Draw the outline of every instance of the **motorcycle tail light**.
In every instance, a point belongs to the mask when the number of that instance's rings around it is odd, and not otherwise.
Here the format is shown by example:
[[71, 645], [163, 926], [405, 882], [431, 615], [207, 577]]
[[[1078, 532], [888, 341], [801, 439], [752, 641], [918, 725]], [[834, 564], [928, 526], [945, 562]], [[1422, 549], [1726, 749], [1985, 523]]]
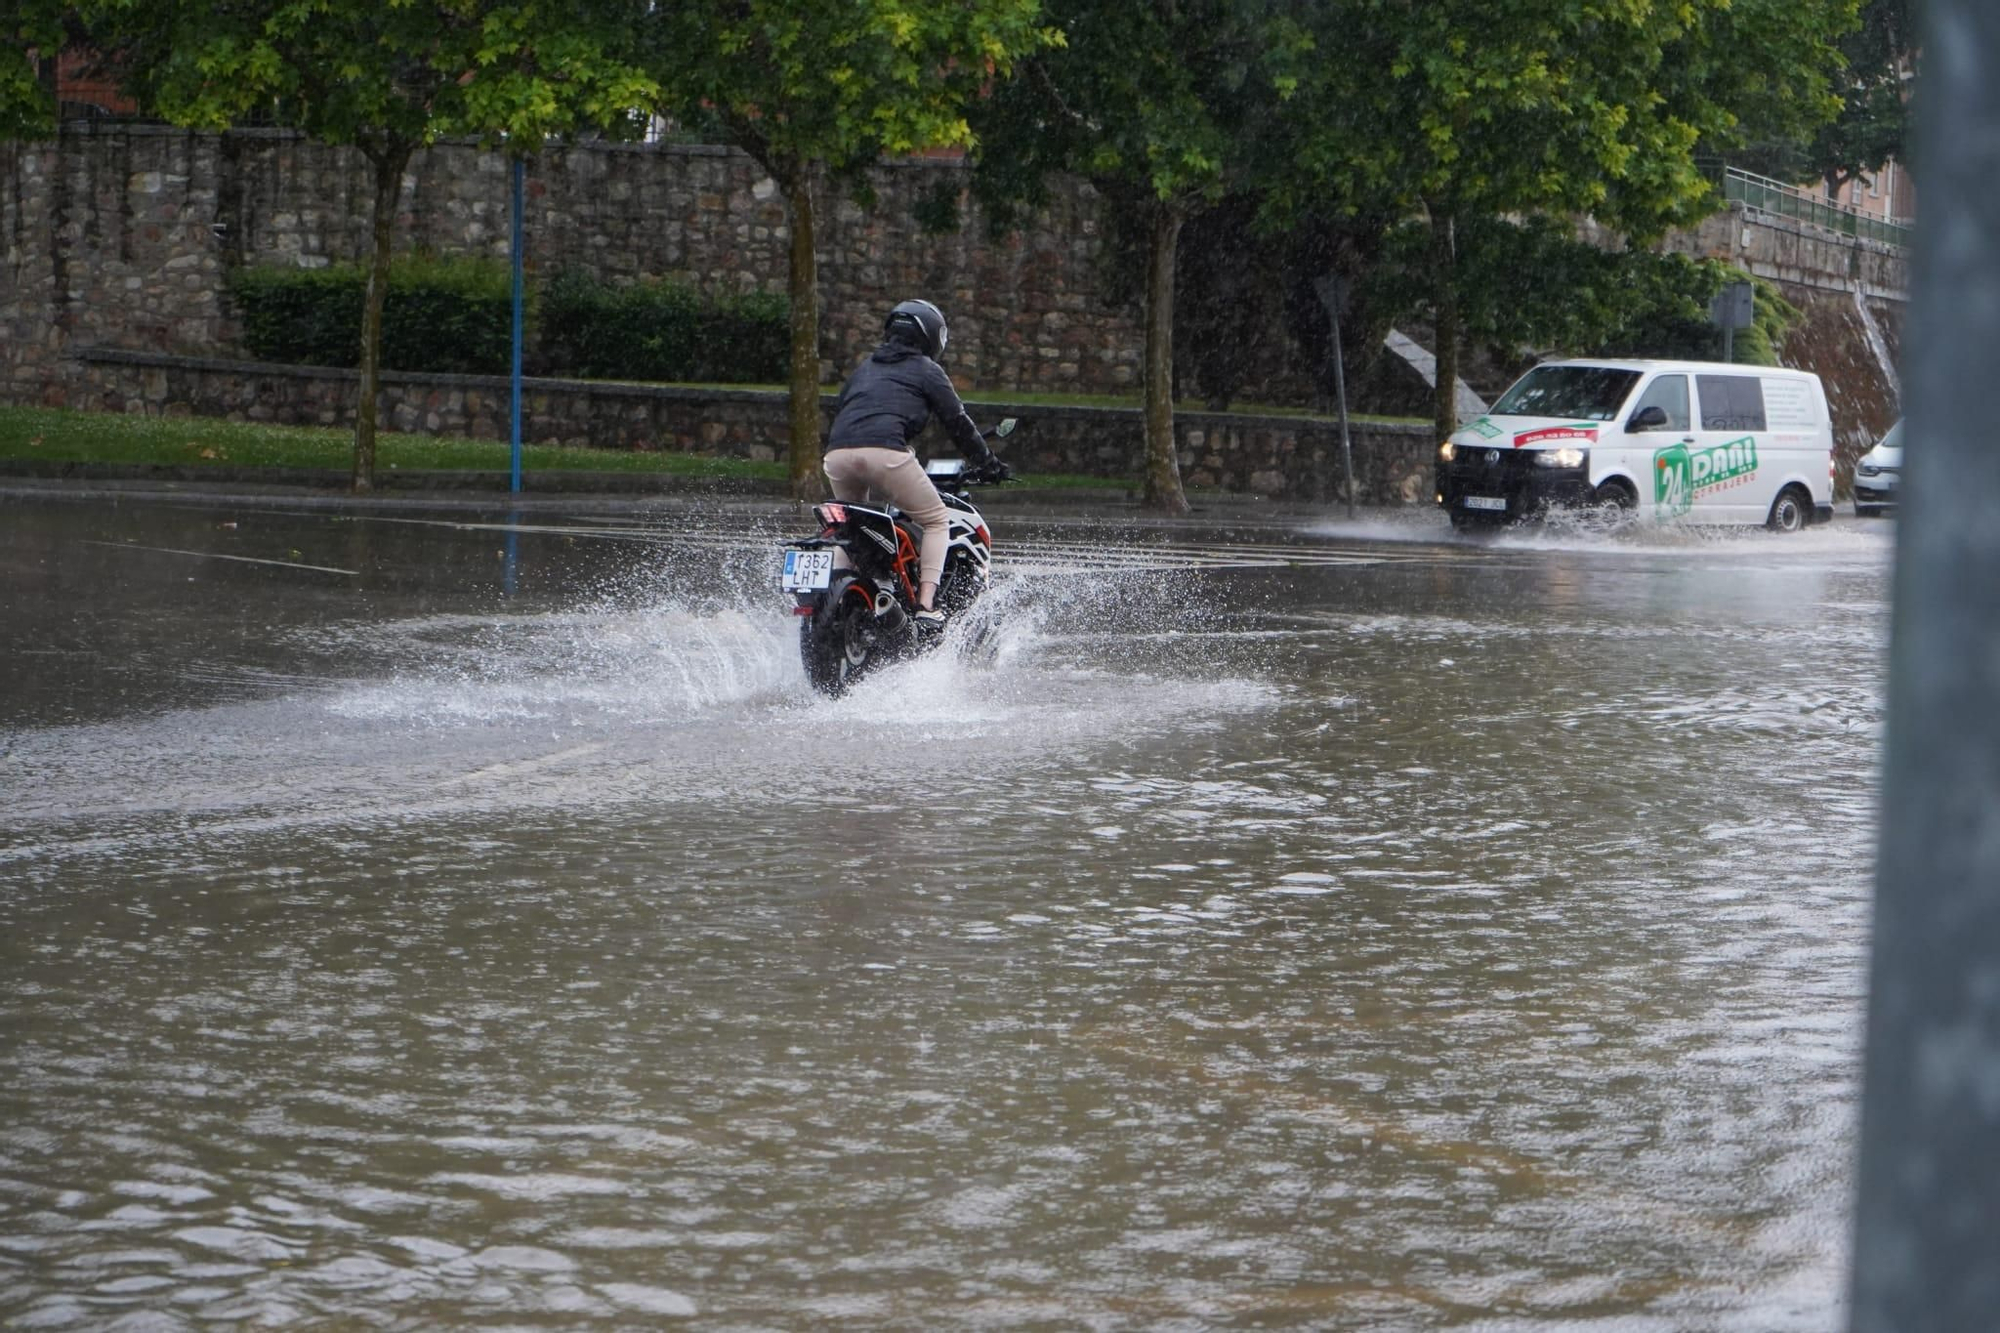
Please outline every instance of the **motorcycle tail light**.
[[848, 515], [843, 505], [836, 503], [828, 503], [816, 507], [815, 512], [822, 524], [831, 527], [847, 522]]
[[982, 524], [976, 528], [976, 535], [981, 544], [991, 547], [991, 539], [988, 529]]

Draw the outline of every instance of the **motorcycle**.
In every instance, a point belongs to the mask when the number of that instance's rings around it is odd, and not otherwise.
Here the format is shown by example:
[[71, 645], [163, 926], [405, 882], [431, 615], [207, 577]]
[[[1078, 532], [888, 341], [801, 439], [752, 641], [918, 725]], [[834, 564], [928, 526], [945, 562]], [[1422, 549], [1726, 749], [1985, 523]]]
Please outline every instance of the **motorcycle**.
[[[813, 507], [820, 533], [784, 543], [780, 589], [795, 596], [794, 614], [800, 618], [800, 652], [807, 679], [821, 693], [836, 698], [881, 664], [917, 656], [936, 647], [940, 636], [920, 630], [916, 621], [920, 529], [897, 508], [830, 502]], [[987, 589], [991, 571], [991, 535], [967, 491], [986, 482], [960, 459], [932, 459], [925, 467], [947, 510], [947, 551], [934, 604], [952, 618], [965, 613]], [[1005, 438], [1018, 421], [1009, 417], [982, 434], [989, 439]]]

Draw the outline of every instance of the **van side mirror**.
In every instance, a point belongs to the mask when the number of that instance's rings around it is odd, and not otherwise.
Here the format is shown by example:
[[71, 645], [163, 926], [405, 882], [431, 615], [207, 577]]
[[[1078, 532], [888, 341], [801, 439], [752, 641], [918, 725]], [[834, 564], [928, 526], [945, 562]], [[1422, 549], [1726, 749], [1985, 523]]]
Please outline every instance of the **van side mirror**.
[[1668, 415], [1662, 406], [1655, 404], [1641, 408], [1628, 422], [1625, 429], [1628, 434], [1664, 428], [1668, 426]]

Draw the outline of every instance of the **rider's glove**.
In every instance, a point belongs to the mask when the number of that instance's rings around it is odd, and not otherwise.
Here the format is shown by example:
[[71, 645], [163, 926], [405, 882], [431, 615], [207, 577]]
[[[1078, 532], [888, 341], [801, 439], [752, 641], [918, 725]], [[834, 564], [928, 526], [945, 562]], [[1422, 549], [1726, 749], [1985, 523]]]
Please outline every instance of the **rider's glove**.
[[989, 455], [987, 459], [968, 470], [968, 479], [981, 484], [989, 484], [1007, 481], [1013, 477], [1012, 467], [998, 457]]

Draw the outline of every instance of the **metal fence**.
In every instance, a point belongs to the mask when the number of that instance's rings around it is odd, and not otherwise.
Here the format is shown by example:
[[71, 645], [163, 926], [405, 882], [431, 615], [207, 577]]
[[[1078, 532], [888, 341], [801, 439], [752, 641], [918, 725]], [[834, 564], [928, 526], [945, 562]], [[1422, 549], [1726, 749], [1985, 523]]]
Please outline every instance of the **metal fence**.
[[1770, 214], [1792, 218], [1848, 236], [1903, 248], [1910, 244], [1912, 227], [1871, 215], [1847, 206], [1815, 198], [1796, 186], [1728, 166], [1721, 171], [1721, 184], [1724, 198]]

